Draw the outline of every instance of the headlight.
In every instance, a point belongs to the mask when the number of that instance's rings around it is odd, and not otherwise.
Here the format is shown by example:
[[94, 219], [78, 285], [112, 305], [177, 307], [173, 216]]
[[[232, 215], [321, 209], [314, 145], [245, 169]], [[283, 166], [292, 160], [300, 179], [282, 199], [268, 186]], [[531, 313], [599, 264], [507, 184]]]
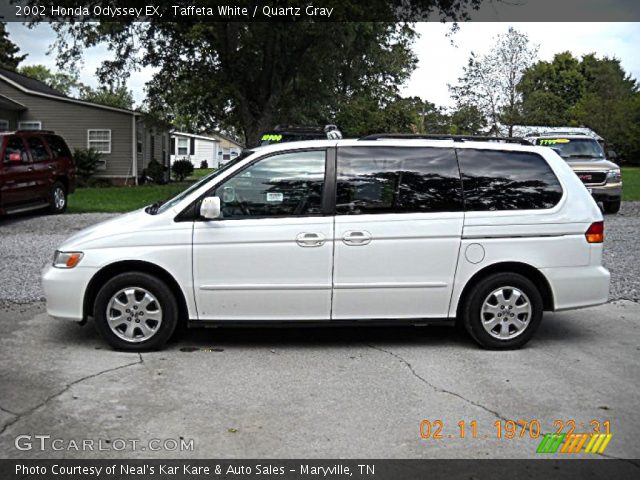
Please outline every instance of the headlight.
[[608, 182], [617, 183], [621, 181], [621, 174], [620, 169], [612, 169], [607, 171], [607, 180]]
[[53, 266], [57, 268], [62, 268], [67, 269], [74, 268], [80, 261], [83, 257], [83, 252], [66, 252], [56, 251], [54, 255]]

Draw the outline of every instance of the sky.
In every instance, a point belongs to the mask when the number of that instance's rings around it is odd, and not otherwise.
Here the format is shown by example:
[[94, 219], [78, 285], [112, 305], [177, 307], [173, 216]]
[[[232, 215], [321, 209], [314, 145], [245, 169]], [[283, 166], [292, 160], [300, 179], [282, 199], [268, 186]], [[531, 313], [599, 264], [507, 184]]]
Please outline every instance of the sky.
[[[640, 80], [640, 23], [563, 23], [559, 22], [543, 23], [472, 22], [459, 24], [459, 31], [447, 37], [450, 30], [450, 24], [430, 22], [416, 24], [416, 30], [420, 35], [413, 47], [418, 59], [418, 65], [411, 78], [401, 90], [405, 96], [418, 96], [439, 106], [452, 106], [447, 85], [456, 83], [472, 51], [478, 54], [486, 53], [494, 43], [496, 35], [506, 32], [510, 26], [528, 35], [531, 42], [539, 46], [538, 59], [550, 61], [557, 52], [569, 51], [578, 56], [593, 52], [600, 56], [616, 57], [621, 60], [623, 68], [635, 78]], [[12, 39], [28, 57], [22, 64], [43, 64], [55, 70], [55, 54], [46, 54], [55, 39], [55, 33], [48, 25], [42, 24], [31, 30], [19, 23], [7, 23], [7, 29]], [[83, 83], [96, 87], [95, 72], [103, 59], [111, 57], [105, 45], [86, 50], [80, 78]], [[141, 104], [145, 96], [144, 85], [152, 76], [155, 70], [148, 68], [141, 71], [133, 72], [128, 82], [128, 88], [132, 90], [137, 106]]]

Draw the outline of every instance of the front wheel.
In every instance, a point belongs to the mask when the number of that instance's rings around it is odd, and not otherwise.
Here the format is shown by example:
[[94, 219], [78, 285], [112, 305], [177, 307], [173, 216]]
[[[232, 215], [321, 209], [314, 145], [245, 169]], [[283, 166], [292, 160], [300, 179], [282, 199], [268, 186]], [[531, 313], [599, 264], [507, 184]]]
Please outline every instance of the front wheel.
[[143, 351], [161, 348], [172, 335], [178, 322], [178, 308], [174, 294], [166, 284], [154, 276], [141, 272], [121, 273], [105, 283], [96, 296], [94, 307], [94, 317], [97, 330], [106, 341], [115, 349], [130, 351]]
[[621, 207], [621, 201], [622, 200], [619, 199], [612, 201], [607, 201], [603, 202], [604, 210], [605, 213], [610, 214], [617, 214], [619, 211]]
[[513, 273], [498, 273], [486, 277], [474, 286], [467, 298], [462, 311], [462, 320], [467, 331], [476, 342], [485, 348], [494, 349], [509, 349], [520, 348], [530, 340], [541, 322], [543, 310], [543, 303], [541, 295], [535, 285], [528, 279], [521, 275]]

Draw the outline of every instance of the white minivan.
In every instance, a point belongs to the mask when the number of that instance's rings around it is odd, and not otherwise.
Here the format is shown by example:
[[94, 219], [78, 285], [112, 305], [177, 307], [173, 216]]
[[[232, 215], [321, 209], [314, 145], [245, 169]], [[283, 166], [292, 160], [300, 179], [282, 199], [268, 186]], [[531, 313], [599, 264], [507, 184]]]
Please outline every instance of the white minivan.
[[192, 326], [303, 324], [461, 324], [483, 348], [520, 348], [533, 336], [545, 311], [558, 311], [601, 304], [607, 301], [610, 274], [602, 265], [603, 215], [579, 178], [553, 150], [544, 147], [463, 139], [426, 140], [379, 135], [358, 140], [321, 140], [271, 145], [246, 152], [164, 204], [156, 204], [85, 229], [66, 240], [42, 275], [49, 315], [83, 322], [92, 317], [101, 336], [116, 349], [138, 351], [159, 348], [169, 339], [180, 321]]

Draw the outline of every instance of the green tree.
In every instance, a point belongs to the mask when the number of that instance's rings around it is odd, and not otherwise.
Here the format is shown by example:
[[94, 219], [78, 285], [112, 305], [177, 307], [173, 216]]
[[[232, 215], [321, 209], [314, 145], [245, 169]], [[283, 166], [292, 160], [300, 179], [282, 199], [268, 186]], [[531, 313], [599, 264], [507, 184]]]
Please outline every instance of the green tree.
[[555, 56], [551, 62], [539, 62], [526, 71], [518, 88], [523, 96], [523, 111], [525, 122], [531, 125], [558, 126], [588, 126], [604, 137], [608, 145], [617, 152], [621, 160], [634, 160], [640, 158], [640, 95], [637, 81], [624, 71], [619, 60], [606, 57], [598, 58], [593, 54], [586, 55], [580, 60], [566, 52]]
[[472, 105], [462, 105], [451, 112], [449, 122], [450, 122], [449, 133], [460, 135], [481, 135], [487, 126], [486, 120], [482, 112], [476, 107]]
[[342, 104], [342, 108], [336, 117], [338, 125], [343, 129], [343, 134], [347, 137], [358, 137], [378, 133], [447, 133], [449, 128], [447, 115], [432, 103], [416, 97], [403, 98], [397, 95], [390, 99], [382, 99], [375, 97], [362, 95], [357, 96]]
[[83, 100], [104, 105], [125, 109], [132, 109], [134, 102], [132, 93], [125, 85], [111, 86], [101, 86], [94, 88], [83, 85], [80, 89], [80, 93], [79, 98]]
[[511, 27], [505, 34], [498, 35], [495, 44], [487, 54], [480, 56], [472, 53], [467, 65], [463, 70], [463, 74], [458, 81], [458, 85], [449, 87], [459, 109], [465, 107], [474, 107], [480, 111], [485, 118], [492, 134], [500, 134], [502, 125], [507, 126], [507, 133], [510, 137], [513, 133], [513, 126], [520, 122], [521, 116], [521, 95], [517, 88], [523, 73], [536, 59], [538, 47], [531, 45], [526, 35]]
[[17, 72], [23, 75], [39, 80], [53, 88], [68, 96], [72, 94], [73, 90], [79, 88], [81, 84], [79, 82], [77, 76], [60, 72], [53, 72], [46, 66], [39, 64], [21, 66], [17, 70]]
[[26, 54], [22, 55], [18, 55], [19, 47], [11, 41], [6, 30], [6, 22], [0, 22], [0, 68], [4, 68], [10, 70], [15, 70], [18, 66], [27, 56]]
[[568, 125], [573, 121], [571, 110], [585, 93], [586, 80], [582, 72], [580, 60], [576, 59], [570, 52], [564, 52], [555, 55], [551, 62], [541, 61], [533, 65], [525, 71], [518, 86], [518, 91], [522, 94], [523, 102], [523, 117], [529, 125], [557, 126]]
[[[114, 60], [104, 61], [99, 73], [102, 81], [123, 77], [135, 66], [149, 66], [157, 69], [157, 73], [149, 84], [147, 109], [156, 111], [179, 124], [200, 130], [234, 130], [243, 133], [248, 144], [254, 143], [262, 131], [272, 128], [275, 123], [312, 123], [331, 122], [350, 105], [377, 107], [369, 98], [396, 98], [400, 85], [408, 78], [415, 66], [415, 57], [410, 48], [415, 34], [410, 24], [395, 22], [322, 22], [254, 23], [224, 22], [213, 23], [152, 21], [144, 23], [143, 22], [58, 23], [52, 26], [59, 33], [57, 45], [60, 63], [71, 64], [81, 57], [85, 48], [105, 42], [114, 53]], [[424, 14], [435, 12], [442, 18], [458, 18], [465, 8], [478, 6], [481, 0], [425, 0], [412, 4]], [[371, 1], [366, 9], [380, 15], [401, 12], [401, 0]], [[336, 4], [343, 16], [350, 12], [362, 13], [362, 4], [347, 0]], [[72, 0], [59, 0], [58, 6], [74, 5]], [[132, 2], [113, 0], [112, 5], [128, 4]], [[216, 6], [214, 2], [200, 1], [200, 5]], [[84, 2], [91, 8], [98, 0]], [[289, 5], [306, 3], [293, 0]]]

